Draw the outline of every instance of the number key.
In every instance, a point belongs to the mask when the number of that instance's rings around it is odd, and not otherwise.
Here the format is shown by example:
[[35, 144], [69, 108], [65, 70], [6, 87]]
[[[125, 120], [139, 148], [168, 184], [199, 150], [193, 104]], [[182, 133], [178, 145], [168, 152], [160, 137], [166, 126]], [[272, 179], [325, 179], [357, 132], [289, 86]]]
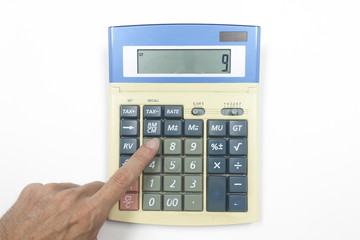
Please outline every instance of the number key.
[[143, 210], [161, 210], [162, 201], [161, 194], [151, 194], [145, 193], [143, 196]]
[[180, 194], [175, 194], [177, 195], [164, 195], [163, 208], [166, 211], [181, 211], [182, 209], [182, 198]]
[[164, 172], [167, 173], [181, 173], [182, 171], [182, 166], [181, 157], [164, 157]]
[[185, 173], [202, 173], [202, 157], [190, 157], [186, 156], [184, 162], [184, 169]]
[[203, 151], [203, 140], [201, 139], [195, 139], [187, 138], [184, 140], [185, 150], [185, 154], [194, 155], [201, 155]]
[[179, 139], [175, 138], [165, 138], [164, 141], [164, 154], [176, 155], [180, 155], [182, 151], [182, 141], [179, 137]]
[[151, 191], [160, 192], [161, 190], [161, 176], [157, 175], [144, 175], [143, 178], [143, 191]]
[[168, 175], [169, 176], [164, 176], [164, 191], [177, 192], [181, 192], [182, 190], [182, 185], [181, 176], [175, 175], [176, 176], [172, 176]]
[[161, 157], [154, 157], [146, 167], [145, 166], [144, 173], [161, 173], [162, 165]]
[[202, 192], [202, 176], [185, 176], [184, 179], [184, 188], [185, 192]]
[[[158, 151], [156, 154], [157, 155], [161, 155], [162, 153], [162, 142], [161, 138], [157, 138], [159, 142], [159, 146]], [[143, 141], [143, 143], [145, 143], [151, 140], [153, 138], [144, 138]]]

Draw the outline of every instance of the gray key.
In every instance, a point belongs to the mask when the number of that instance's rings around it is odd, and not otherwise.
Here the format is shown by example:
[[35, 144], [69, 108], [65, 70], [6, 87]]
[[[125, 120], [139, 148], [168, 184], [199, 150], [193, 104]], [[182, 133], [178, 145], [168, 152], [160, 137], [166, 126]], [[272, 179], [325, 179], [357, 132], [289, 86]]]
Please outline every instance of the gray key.
[[164, 141], [164, 155], [181, 155], [182, 151], [182, 139], [180, 138], [165, 138]]
[[207, 125], [208, 123], [208, 131], [207, 133], [209, 137], [226, 137], [226, 121], [224, 120], [208, 120]]
[[164, 157], [164, 173], [181, 173], [182, 171], [182, 161], [181, 157], [175, 157], [168, 156]]
[[143, 125], [144, 131], [144, 137], [157, 137], [162, 136], [162, 121], [160, 120], [144, 120], [144, 127]]
[[160, 193], [158, 194], [152, 194], [144, 193], [143, 198], [143, 210], [147, 210], [160, 211], [161, 209], [162, 202], [162, 198]]
[[187, 192], [202, 192], [203, 186], [202, 181], [203, 183], [203, 176], [199, 175], [185, 175], [184, 178], [184, 191]]
[[144, 106], [143, 108], [143, 112], [144, 118], [159, 119], [163, 118], [162, 117], [162, 111], [161, 106]]
[[202, 173], [202, 157], [193, 157], [185, 156], [184, 165], [184, 169], [185, 173]]
[[196, 139], [194, 138], [185, 138], [184, 143], [184, 151], [186, 155], [202, 155], [203, 151], [203, 139], [201, 138]]
[[160, 156], [155, 156], [144, 169], [144, 173], [161, 173], [162, 169], [162, 160]]
[[230, 121], [229, 122], [229, 136], [232, 137], [247, 137], [247, 121], [245, 120], [232, 120]]
[[231, 139], [228, 141], [229, 149], [229, 155], [247, 155], [247, 139]]
[[139, 106], [127, 105], [123, 105], [121, 106], [120, 107], [120, 117], [123, 118], [134, 118], [138, 119], [139, 117]]
[[202, 137], [203, 135], [203, 121], [201, 120], [185, 120], [184, 123], [184, 135], [187, 136]]
[[226, 155], [226, 140], [224, 139], [208, 139], [207, 150], [208, 148], [208, 155]]
[[[161, 155], [162, 153], [162, 147], [163, 143], [162, 145], [162, 139], [161, 138], [157, 138], [159, 142], [159, 147], [157, 153], [157, 155]], [[145, 143], [151, 140], [153, 138], [144, 138], [143, 141], [143, 143]]]
[[135, 153], [139, 146], [139, 141], [138, 139], [130, 138], [120, 138], [120, 154], [130, 154], [128, 155]]
[[161, 176], [159, 175], [143, 175], [143, 191], [161, 192]]
[[184, 197], [184, 210], [187, 211], [202, 211], [203, 209], [203, 195], [201, 194], [185, 194]]
[[235, 193], [246, 193], [247, 191], [247, 176], [230, 176], [228, 179], [228, 192]]
[[139, 135], [139, 121], [137, 120], [121, 120], [120, 123], [120, 136], [123, 137], [138, 137]]
[[165, 175], [163, 178], [163, 182], [164, 186], [163, 187], [163, 191], [168, 192], [166, 191], [175, 192], [181, 192], [182, 190], [182, 180], [180, 175]]
[[182, 211], [182, 196], [181, 194], [177, 194], [171, 195], [166, 194], [165, 196], [164, 194], [163, 206], [164, 204], [163, 209], [165, 211]]
[[164, 109], [164, 117], [166, 118], [181, 119], [183, 116], [183, 108], [182, 106], [178, 106], [172, 105], [174, 106], [169, 105], [171, 106], [165, 106]]
[[182, 121], [180, 120], [165, 120], [164, 123], [164, 136], [181, 136], [182, 134]]

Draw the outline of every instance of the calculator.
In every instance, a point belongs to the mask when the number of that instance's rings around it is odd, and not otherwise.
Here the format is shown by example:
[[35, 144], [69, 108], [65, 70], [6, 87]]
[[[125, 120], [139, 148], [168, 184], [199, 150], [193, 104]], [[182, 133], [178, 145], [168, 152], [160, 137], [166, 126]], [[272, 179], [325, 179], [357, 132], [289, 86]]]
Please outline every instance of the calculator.
[[110, 116], [109, 177], [126, 163], [139, 146], [153, 138], [157, 138], [160, 144], [158, 152], [145, 168], [137, 181], [133, 184], [112, 209], [109, 216], [110, 220], [126, 222], [163, 225], [223, 225], [256, 222], [258, 218], [259, 207], [258, 170], [258, 98], [260, 26], [190, 24], [165, 24], [161, 25], [118, 26], [109, 28], [109, 66], [110, 90], [109, 112]]

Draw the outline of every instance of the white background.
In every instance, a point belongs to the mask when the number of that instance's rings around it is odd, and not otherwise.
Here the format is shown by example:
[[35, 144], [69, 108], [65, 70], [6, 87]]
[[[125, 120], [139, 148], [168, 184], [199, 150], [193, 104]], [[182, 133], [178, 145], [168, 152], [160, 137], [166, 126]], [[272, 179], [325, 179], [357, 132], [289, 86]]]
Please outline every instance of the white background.
[[159, 23], [220, 23], [258, 25], [262, 27], [261, 40], [261, 59], [260, 190], [260, 222], [253, 224], [212, 227], [170, 227], [106, 222], [99, 235], [99, 239], [223, 239], [228, 236], [232, 239], [360, 239], [360, 159], [359, 155], [360, 117], [359, 69], [360, 41], [359, 24], [360, 20], [357, 1], [263, 0], [233, 1], [229, 0], [135, 1], [34, 1], [2, 0], [0, 4], [0, 210], [1, 215], [13, 204], [22, 188], [30, 182], [75, 182], [81, 184], [96, 180], [106, 181], [108, 140], [108, 77], [107, 28], [112, 25]]

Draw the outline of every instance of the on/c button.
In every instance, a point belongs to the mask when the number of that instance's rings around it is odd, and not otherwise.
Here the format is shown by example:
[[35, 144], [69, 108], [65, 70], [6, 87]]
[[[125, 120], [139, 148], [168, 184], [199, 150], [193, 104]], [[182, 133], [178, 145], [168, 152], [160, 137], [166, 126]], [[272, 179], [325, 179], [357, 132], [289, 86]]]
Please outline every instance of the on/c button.
[[205, 114], [205, 109], [203, 108], [193, 108], [191, 112], [193, 115], [200, 116]]

